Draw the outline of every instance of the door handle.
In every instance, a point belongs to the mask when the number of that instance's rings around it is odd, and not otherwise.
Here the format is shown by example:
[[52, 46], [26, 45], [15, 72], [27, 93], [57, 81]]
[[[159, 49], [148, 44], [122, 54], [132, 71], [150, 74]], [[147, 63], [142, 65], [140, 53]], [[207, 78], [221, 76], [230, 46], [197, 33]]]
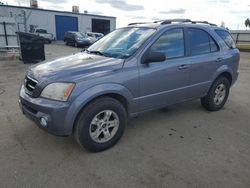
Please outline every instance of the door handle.
[[214, 61], [218, 62], [222, 62], [223, 58], [218, 58]]
[[177, 68], [180, 70], [183, 70], [189, 68], [189, 65], [185, 64], [181, 65]]

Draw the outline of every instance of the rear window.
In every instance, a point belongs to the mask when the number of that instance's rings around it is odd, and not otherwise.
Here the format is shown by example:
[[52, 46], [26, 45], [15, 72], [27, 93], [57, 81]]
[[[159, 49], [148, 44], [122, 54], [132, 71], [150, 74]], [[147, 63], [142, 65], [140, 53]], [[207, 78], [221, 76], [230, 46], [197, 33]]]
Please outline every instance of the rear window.
[[219, 51], [219, 48], [217, 44], [213, 38], [206, 32], [203, 30], [195, 28], [189, 28], [188, 30], [188, 34], [190, 39], [191, 47], [191, 54], [194, 55], [199, 55]]
[[229, 48], [236, 48], [234, 41], [232, 37], [228, 31], [222, 30], [215, 30], [216, 32], [223, 40]]

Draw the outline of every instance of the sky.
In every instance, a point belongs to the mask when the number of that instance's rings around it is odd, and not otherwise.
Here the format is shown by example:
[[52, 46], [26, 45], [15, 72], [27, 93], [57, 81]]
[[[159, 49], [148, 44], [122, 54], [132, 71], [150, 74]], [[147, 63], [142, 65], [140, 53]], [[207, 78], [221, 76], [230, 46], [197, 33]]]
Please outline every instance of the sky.
[[[71, 11], [73, 5], [78, 5], [82, 14], [86, 9], [89, 14], [96, 14], [100, 15], [113, 16], [117, 17], [117, 28], [126, 26], [128, 23], [137, 22], [147, 22], [161, 19], [184, 18], [200, 21], [208, 21], [220, 25], [223, 21], [228, 29], [246, 29], [244, 23], [246, 18], [250, 18], [250, 0], [38, 0], [38, 4], [39, 8], [66, 11]], [[5, 3], [4, 0], [0, 0], [5, 4], [14, 5], [29, 6], [29, 0], [9, 0]]]

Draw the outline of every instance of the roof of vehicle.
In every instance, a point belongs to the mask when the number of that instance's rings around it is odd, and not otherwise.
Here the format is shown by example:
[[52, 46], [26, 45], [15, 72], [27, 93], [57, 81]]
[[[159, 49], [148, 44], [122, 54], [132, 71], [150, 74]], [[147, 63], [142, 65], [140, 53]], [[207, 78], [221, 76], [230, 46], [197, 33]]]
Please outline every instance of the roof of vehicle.
[[89, 34], [94, 34], [101, 35], [105, 35], [103, 33], [93, 32], [86, 32]]
[[73, 34], [75, 36], [79, 36], [79, 33], [82, 37], [86, 38], [86, 34], [82, 32], [74, 31], [67, 31], [66, 33], [65, 31], [65, 36], [68, 34]]
[[207, 22], [208, 21], [193, 21], [189, 19], [168, 19], [164, 20], [160, 20], [152, 22], [145, 22], [131, 23], [126, 27], [147, 27], [152, 28], [159, 29], [167, 27], [171, 25], [182, 25], [183, 27], [183, 24], [190, 26], [194, 26], [207, 28], [222, 29], [226, 29], [221, 27], [220, 27], [215, 24]]
[[68, 31], [65, 33], [80, 33], [77, 31]]

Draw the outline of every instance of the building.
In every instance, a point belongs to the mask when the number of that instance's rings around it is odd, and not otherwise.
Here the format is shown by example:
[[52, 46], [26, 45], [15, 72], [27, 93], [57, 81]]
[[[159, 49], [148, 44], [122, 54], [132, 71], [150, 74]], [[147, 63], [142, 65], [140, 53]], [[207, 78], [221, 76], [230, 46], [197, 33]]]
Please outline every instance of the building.
[[63, 40], [64, 34], [67, 31], [75, 31], [88, 32], [86, 31], [98, 32], [106, 34], [115, 29], [116, 27], [116, 19], [115, 17], [96, 15], [86, 13], [70, 12], [51, 10], [43, 9], [39, 8], [25, 7], [5, 5], [0, 5], [0, 17], [12, 17], [15, 19], [18, 31], [30, 32], [36, 28], [46, 29], [50, 33], [51, 33], [55, 36], [57, 40]]

